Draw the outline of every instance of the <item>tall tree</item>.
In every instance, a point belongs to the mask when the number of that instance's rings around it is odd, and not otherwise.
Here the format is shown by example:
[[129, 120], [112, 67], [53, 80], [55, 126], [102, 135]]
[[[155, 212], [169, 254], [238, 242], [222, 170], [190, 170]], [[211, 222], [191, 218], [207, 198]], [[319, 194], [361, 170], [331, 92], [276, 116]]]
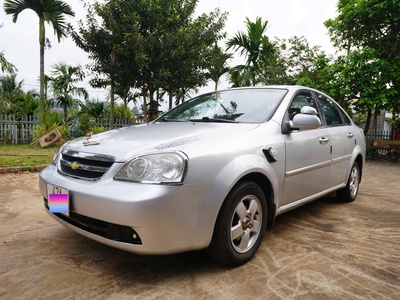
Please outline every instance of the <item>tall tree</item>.
[[81, 23], [79, 30], [73, 35], [78, 45], [93, 55], [97, 60], [99, 68], [99, 78], [103, 74], [111, 84], [113, 95], [117, 85], [139, 89], [143, 97], [143, 110], [146, 117], [147, 103], [157, 101], [155, 94], [159, 89], [167, 90], [170, 96], [174, 94], [174, 90], [181, 87], [188, 87], [193, 88], [204, 83], [206, 63], [203, 58], [207, 55], [210, 46], [225, 35], [221, 32], [225, 22], [226, 16], [217, 10], [209, 15], [204, 14], [196, 18], [193, 15], [198, 0], [145, 0], [141, 1], [121, 0], [110, 0], [105, 2], [95, 3], [89, 7], [93, 16], [87, 19], [86, 24]]
[[327, 66], [329, 62], [329, 58], [325, 54], [325, 52], [321, 50], [320, 46], [315, 46], [311, 47], [305, 37], [300, 37], [294, 36], [288, 40], [289, 43], [288, 47], [287, 58], [289, 70], [289, 73], [294, 74], [293, 75], [297, 82], [298, 85], [301, 81], [305, 82], [308, 81], [313, 85], [309, 87], [318, 88], [321, 79], [320, 76], [320, 72]]
[[[372, 73], [379, 74], [379, 81], [384, 81], [385, 91], [384, 97], [380, 96], [381, 90], [381, 84], [375, 95], [370, 97], [383, 101], [378, 106], [383, 106], [387, 109], [392, 109], [394, 118], [400, 110], [400, 103], [398, 100], [400, 93], [400, 1], [396, 0], [339, 0], [337, 5], [338, 15], [335, 19], [326, 20], [325, 24], [329, 30], [333, 43], [341, 50], [346, 51], [351, 61], [362, 53], [364, 57], [368, 57], [373, 53], [372, 59], [376, 70]], [[361, 67], [370, 67], [372, 60], [364, 60], [364, 65]], [[364, 86], [363, 90], [373, 91], [374, 86]], [[374, 77], [369, 79], [374, 82]]]
[[[123, 38], [118, 32], [111, 29], [110, 22], [113, 22], [111, 12], [103, 9], [103, 5], [96, 2], [85, 5], [87, 10], [85, 23], [80, 19], [78, 29], [70, 28], [70, 33], [77, 46], [89, 54], [88, 56], [91, 61], [87, 66], [94, 76], [89, 82], [92, 87], [97, 88], [110, 88], [110, 113], [109, 118], [110, 128], [114, 128], [114, 112], [115, 92], [116, 86], [118, 82], [118, 78], [126, 79], [127, 75], [118, 77], [118, 71], [125, 62], [118, 51], [118, 44], [122, 42]], [[134, 65], [130, 65], [133, 71], [136, 69]], [[130, 83], [123, 84], [128, 86]]]
[[267, 27], [268, 21], [263, 22], [261, 18], [257, 17], [255, 23], [246, 18], [246, 22], [247, 32], [239, 32], [232, 38], [227, 41], [228, 50], [232, 49], [239, 52], [240, 55], [246, 57], [246, 65], [239, 65], [233, 68], [233, 77], [238, 78], [242, 81], [242, 85], [255, 85], [259, 83], [259, 75], [262, 70], [266, 66], [265, 62], [274, 56], [276, 51], [276, 47], [274, 43], [271, 43], [269, 39], [265, 34]]
[[377, 116], [385, 107], [388, 102], [388, 92], [387, 79], [385, 74], [382, 70], [388, 69], [387, 62], [377, 58], [374, 50], [370, 48], [365, 48], [358, 50], [354, 50], [345, 55], [341, 55], [325, 70], [330, 80], [325, 83], [323, 90], [337, 99], [344, 108], [346, 108], [350, 115], [356, 113], [360, 119], [365, 119], [365, 124], [364, 131], [366, 135], [370, 128], [370, 124], [373, 116]]
[[74, 16], [75, 14], [72, 10], [71, 6], [65, 2], [60, 0], [4, 0], [4, 9], [7, 14], [11, 14], [13, 17], [13, 22], [17, 22], [18, 17], [21, 12], [27, 9], [32, 10], [36, 13], [39, 19], [39, 34], [40, 56], [40, 99], [39, 106], [41, 123], [45, 122], [44, 117], [45, 119], [44, 76], [45, 76], [44, 69], [44, 56], [46, 36], [45, 31], [45, 23], [50, 24], [53, 28], [59, 43], [62, 38], [66, 36], [67, 22], [66, 24], [65, 16]]
[[266, 85], [271, 84], [279, 84], [283, 85], [287, 84], [291, 85], [295, 84], [318, 88], [320, 83], [323, 81], [323, 72], [330, 61], [330, 57], [327, 57], [323, 51], [317, 46], [311, 47], [305, 37], [293, 36], [287, 40], [285, 39], [277, 39], [274, 41], [276, 53], [272, 58], [262, 62], [263, 64], [261, 68], [261, 82]]
[[54, 98], [57, 103], [61, 105], [64, 111], [64, 122], [67, 122], [68, 116], [68, 109], [74, 105], [80, 102], [78, 98], [74, 98], [74, 96], [82, 96], [86, 99], [88, 99], [88, 94], [84, 87], [78, 87], [74, 84], [83, 80], [85, 76], [80, 65], [74, 66], [70, 66], [64, 63], [59, 63], [52, 66], [54, 67], [52, 72], [53, 76], [51, 79], [51, 84]]

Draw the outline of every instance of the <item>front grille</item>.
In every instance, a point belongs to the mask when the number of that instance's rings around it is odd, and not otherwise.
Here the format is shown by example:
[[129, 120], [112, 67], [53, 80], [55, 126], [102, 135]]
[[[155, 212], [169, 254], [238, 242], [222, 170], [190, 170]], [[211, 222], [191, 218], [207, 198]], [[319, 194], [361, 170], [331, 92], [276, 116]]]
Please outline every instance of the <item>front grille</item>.
[[115, 158], [111, 156], [96, 154], [92, 154], [68, 150], [61, 154], [60, 165], [60, 170], [63, 174], [71, 176], [76, 178], [90, 180], [97, 180], [114, 164]]
[[[139, 245], [143, 244], [137, 232], [130, 227], [106, 222], [96, 219], [81, 215], [73, 211], [70, 211], [69, 216], [62, 214], [58, 213], [54, 213], [57, 217], [74, 226], [91, 233], [111, 240], [121, 242]], [[46, 198], [44, 198], [44, 204], [47, 210], [49, 209], [48, 202]]]

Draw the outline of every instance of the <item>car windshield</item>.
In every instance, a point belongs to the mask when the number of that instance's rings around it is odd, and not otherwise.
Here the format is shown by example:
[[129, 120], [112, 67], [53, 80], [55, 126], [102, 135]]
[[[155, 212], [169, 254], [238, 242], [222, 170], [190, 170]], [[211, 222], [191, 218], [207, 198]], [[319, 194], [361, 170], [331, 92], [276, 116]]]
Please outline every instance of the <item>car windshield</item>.
[[156, 121], [165, 122], [193, 121], [200, 122], [229, 122], [260, 123], [268, 119], [279, 103], [287, 91], [284, 89], [238, 89], [228, 90], [206, 94], [194, 98], [188, 101], [163, 115]]

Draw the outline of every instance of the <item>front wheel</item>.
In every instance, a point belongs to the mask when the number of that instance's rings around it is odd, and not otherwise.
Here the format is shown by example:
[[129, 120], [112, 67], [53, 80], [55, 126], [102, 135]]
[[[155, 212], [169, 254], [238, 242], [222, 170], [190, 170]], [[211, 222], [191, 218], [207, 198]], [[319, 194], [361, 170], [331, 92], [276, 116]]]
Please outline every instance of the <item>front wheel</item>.
[[252, 182], [243, 182], [235, 187], [228, 195], [220, 211], [214, 230], [214, 235], [209, 250], [210, 254], [217, 260], [229, 266], [238, 266], [247, 262], [255, 255], [263, 239], [267, 222], [267, 205], [264, 193], [258, 185]]
[[350, 173], [346, 187], [336, 192], [337, 198], [345, 202], [351, 202], [355, 200], [358, 193], [360, 181], [361, 179], [361, 175], [359, 166], [357, 162], [354, 162], [354, 163], [350, 172]]

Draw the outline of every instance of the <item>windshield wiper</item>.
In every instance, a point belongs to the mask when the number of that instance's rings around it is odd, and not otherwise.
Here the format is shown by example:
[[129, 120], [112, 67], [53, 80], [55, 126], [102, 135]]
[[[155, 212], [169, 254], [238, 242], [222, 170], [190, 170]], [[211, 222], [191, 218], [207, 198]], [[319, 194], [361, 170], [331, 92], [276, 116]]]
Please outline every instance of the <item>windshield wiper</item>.
[[161, 122], [186, 122], [189, 120], [183, 119], [172, 119], [165, 117], [162, 118], [158, 121]]
[[231, 123], [239, 123], [238, 121], [226, 119], [212, 118], [206, 117], [204, 117], [200, 119], [189, 119], [189, 121], [194, 122], [208, 122]]

